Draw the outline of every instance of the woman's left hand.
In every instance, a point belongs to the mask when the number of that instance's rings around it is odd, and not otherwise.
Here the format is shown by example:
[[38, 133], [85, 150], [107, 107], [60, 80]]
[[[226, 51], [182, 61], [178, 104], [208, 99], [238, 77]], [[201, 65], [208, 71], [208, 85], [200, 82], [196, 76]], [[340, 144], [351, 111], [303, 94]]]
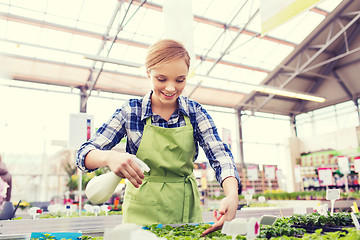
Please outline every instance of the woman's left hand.
[[213, 212], [213, 216], [214, 224], [209, 228], [204, 231], [201, 236], [204, 236], [210, 233], [218, 230], [221, 229], [225, 221], [230, 221], [235, 218], [236, 213], [238, 205], [238, 195], [236, 194], [231, 194], [222, 199], [221, 202], [218, 213], [216, 210]]

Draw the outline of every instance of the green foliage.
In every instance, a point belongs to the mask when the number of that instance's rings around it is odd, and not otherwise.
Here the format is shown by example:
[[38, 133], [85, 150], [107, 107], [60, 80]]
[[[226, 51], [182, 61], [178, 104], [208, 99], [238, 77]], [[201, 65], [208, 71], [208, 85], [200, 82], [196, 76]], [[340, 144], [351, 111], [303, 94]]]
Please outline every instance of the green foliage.
[[[78, 181], [77, 168], [74, 164], [66, 163], [64, 166], [64, 170], [65, 170], [68, 176], [68, 178], [66, 186], [67, 186], [69, 191], [79, 190], [78, 189]], [[94, 171], [90, 173], [86, 173], [82, 174], [82, 189], [85, 189], [86, 186], [89, 181], [94, 177], [110, 171], [111, 170], [107, 167], [103, 167], [105, 168], [99, 168]]]
[[[204, 237], [201, 237], [202, 232], [204, 231], [211, 226], [210, 224], [202, 223], [203, 224], [195, 225], [190, 225], [188, 224], [177, 227], [173, 227], [169, 225], [167, 225], [161, 228], [157, 228], [157, 227], [156, 223], [155, 225], [148, 226], [149, 230], [157, 235], [157, 236], [165, 238], [169, 240], [190, 240], [201, 239], [199, 240], [208, 239], [213, 239], [220, 240], [233, 239], [231, 238], [233, 237], [222, 234], [220, 230], [211, 233]], [[247, 238], [242, 236], [237, 236], [236, 240], [237, 239], [240, 240], [244, 240]]]
[[[56, 212], [58, 213], [42, 213], [40, 216], [41, 219], [46, 218], [63, 218], [67, 217], [67, 213]], [[122, 211], [110, 211], [109, 210], [108, 215], [122, 215]], [[81, 216], [81, 217], [88, 216], [95, 216], [95, 213], [85, 212], [83, 212]], [[79, 217], [78, 213], [77, 212], [70, 215], [68, 217]], [[101, 211], [101, 212], [96, 215], [98, 216], [105, 216], [106, 214], [105, 212]]]
[[304, 230], [306, 229], [291, 227], [291, 221], [287, 218], [283, 218], [281, 219], [277, 219], [275, 223], [273, 225], [261, 226], [260, 234], [259, 238], [265, 238], [269, 239], [273, 237], [282, 237], [280, 236], [296, 237], [298, 238], [303, 236], [306, 231]]
[[[332, 217], [328, 212], [328, 216], [324, 216], [316, 212], [308, 214], [304, 215], [300, 214], [295, 214], [292, 216], [288, 218], [291, 223], [295, 225], [312, 226], [323, 227], [344, 226], [354, 226], [353, 223], [350, 213], [344, 212], [342, 212], [334, 213]], [[359, 214], [356, 214], [358, 219], [359, 219]]]
[[[260, 235], [257, 239], [284, 240], [297, 240], [301, 239], [310, 240], [333, 240], [337, 239], [344, 240], [356, 240], [360, 239], [360, 231], [353, 228], [353, 225], [350, 213], [334, 213], [333, 216], [324, 216], [317, 213], [306, 214], [304, 215], [296, 214], [290, 217], [280, 218], [271, 226], [261, 226]], [[232, 239], [232, 237], [222, 234], [220, 230], [211, 233], [204, 237], [201, 237], [202, 232], [212, 225], [206, 223], [202, 223], [197, 225], [193, 225], [187, 224], [175, 227], [168, 225], [166, 225], [160, 228], [155, 224], [147, 227], [149, 231], [153, 232], [158, 236], [170, 240], [191, 240], [200, 239], [198, 240], [212, 239], [221, 240]], [[82, 236], [80, 240], [103, 240], [103, 237], [98, 237]], [[339, 231], [329, 232], [323, 231], [327, 227], [339, 227]], [[306, 233], [306, 227], [319, 227], [314, 233]], [[247, 237], [238, 235], [236, 239], [241, 240], [245, 240]], [[51, 235], [39, 239], [53, 239]], [[359, 214], [356, 214], [356, 215], [359, 220]], [[293, 227], [295, 226], [302, 226], [300, 227]]]
[[[344, 240], [356, 240], [360, 239], [360, 231], [359, 231], [355, 229], [347, 229], [343, 231], [329, 232], [322, 233], [322, 229], [318, 229], [315, 233], [311, 234], [304, 234], [304, 235], [301, 239], [306, 240], [339, 240], [337, 239]], [[270, 239], [272, 240], [299, 240], [299, 239], [299, 238], [294, 237], [280, 236], [278, 237], [274, 237]]]

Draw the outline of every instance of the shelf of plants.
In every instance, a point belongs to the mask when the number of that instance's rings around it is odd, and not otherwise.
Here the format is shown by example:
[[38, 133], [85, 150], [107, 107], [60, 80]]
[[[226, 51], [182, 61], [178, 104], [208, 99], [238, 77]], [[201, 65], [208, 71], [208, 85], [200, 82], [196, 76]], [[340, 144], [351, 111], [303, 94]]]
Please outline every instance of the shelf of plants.
[[[339, 212], [335, 213], [331, 216], [329, 212], [325, 216], [316, 212], [301, 215], [297, 214], [287, 217], [280, 217], [271, 225], [260, 225], [260, 233], [257, 239], [316, 239], [327, 240], [334, 239], [351, 240], [360, 239], [360, 230], [356, 230], [350, 213], [346, 212]], [[88, 217], [74, 217], [66, 219], [65, 218], [51, 219], [43, 219], [13, 220], [1, 221], [2, 230], [12, 231], [8, 227], [7, 222], [22, 222], [22, 228], [28, 229], [24, 232], [40, 232], [51, 224], [57, 227], [56, 231], [52, 232], [73, 231], [70, 229], [75, 229], [82, 228], [82, 236], [78, 239], [84, 239], [103, 240], [103, 229], [113, 227], [119, 223], [119, 215], [112, 215], [108, 216]], [[201, 223], [197, 224], [185, 224], [173, 226], [167, 225], [159, 227], [158, 225], [147, 226], [147, 231], [151, 231], [159, 237], [171, 240], [217, 239], [232, 239], [232, 237], [222, 234], [220, 230], [210, 234], [205, 237], [201, 237], [201, 233], [211, 225], [208, 223]], [[29, 239], [29, 234], [5, 234], [1, 232], [0, 239]], [[40, 239], [56, 239], [47, 231], [43, 231], [44, 235], [39, 238], [33, 238], [33, 240]], [[246, 239], [246, 237], [238, 235], [235, 239]], [[359, 213], [355, 213], [356, 218], [360, 219]]]

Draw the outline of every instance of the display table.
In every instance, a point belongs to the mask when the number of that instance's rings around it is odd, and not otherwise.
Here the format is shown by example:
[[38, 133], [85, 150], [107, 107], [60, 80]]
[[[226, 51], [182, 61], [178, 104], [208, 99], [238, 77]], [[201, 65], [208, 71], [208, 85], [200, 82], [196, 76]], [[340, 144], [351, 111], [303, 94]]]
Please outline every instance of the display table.
[[[105, 228], [112, 228], [122, 223], [122, 215], [111, 215], [107, 216], [95, 216], [59, 218], [28, 219], [12, 220], [6, 220], [0, 221], [0, 239], [25, 239], [33, 232], [80, 232], [85, 235], [94, 236], [102, 236]], [[274, 215], [279, 217], [284, 216], [290, 216], [294, 213], [292, 208], [268, 207], [264, 207], [262, 208], [244, 208], [237, 211], [236, 218], [248, 218], [252, 217], [259, 218], [264, 215]], [[203, 222], [213, 222], [213, 214], [211, 211], [203, 212]], [[308, 212], [313, 211], [309, 207]]]

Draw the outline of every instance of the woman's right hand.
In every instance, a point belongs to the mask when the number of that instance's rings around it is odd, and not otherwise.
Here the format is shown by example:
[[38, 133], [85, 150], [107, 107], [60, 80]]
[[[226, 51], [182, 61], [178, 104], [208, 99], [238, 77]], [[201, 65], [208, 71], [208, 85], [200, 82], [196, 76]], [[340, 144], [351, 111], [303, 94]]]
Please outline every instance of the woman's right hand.
[[126, 178], [127, 179], [137, 188], [142, 184], [142, 180], [145, 177], [143, 173], [137, 163], [132, 159], [136, 156], [128, 153], [122, 153], [115, 151], [109, 150], [111, 151], [106, 151], [106, 160], [107, 164], [111, 170], [113, 172], [118, 176], [122, 178]]

